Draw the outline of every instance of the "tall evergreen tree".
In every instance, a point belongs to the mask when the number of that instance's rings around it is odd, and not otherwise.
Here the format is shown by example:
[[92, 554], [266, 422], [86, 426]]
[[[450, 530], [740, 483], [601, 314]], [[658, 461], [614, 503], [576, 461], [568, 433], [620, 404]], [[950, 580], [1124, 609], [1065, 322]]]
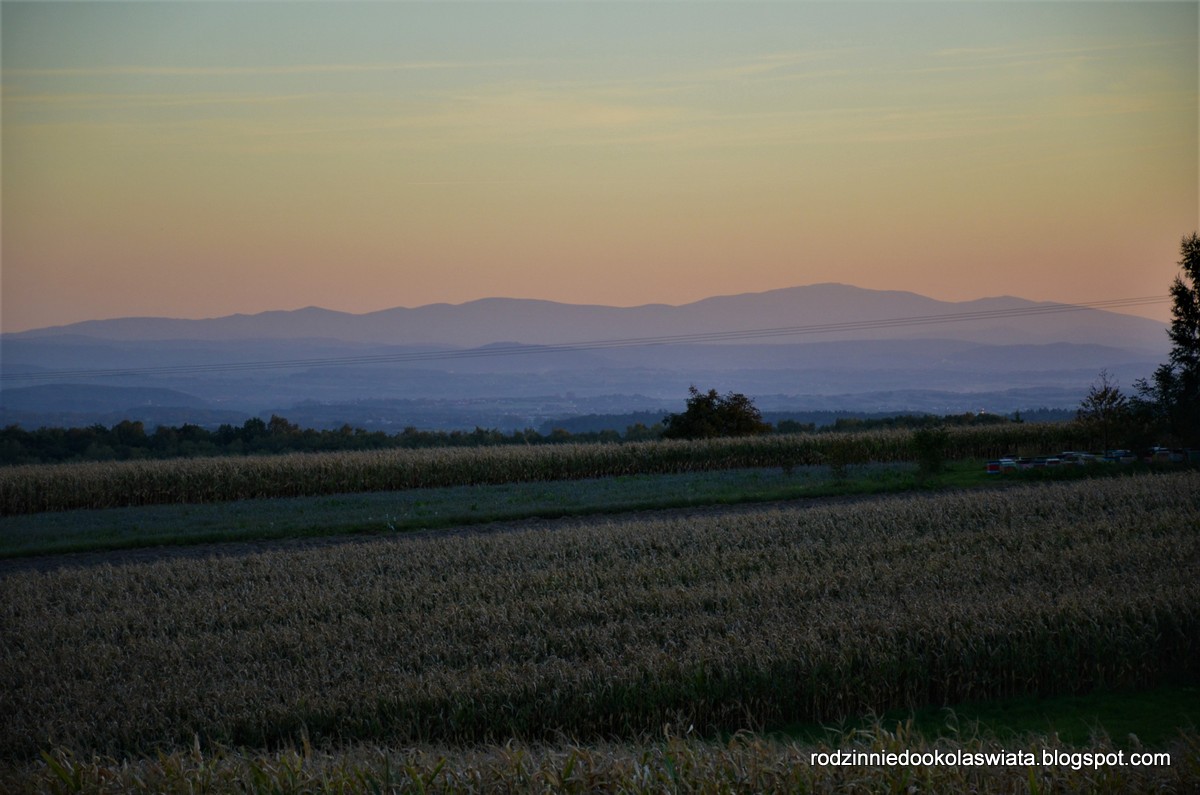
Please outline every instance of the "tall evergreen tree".
[[1165, 423], [1177, 442], [1192, 446], [1200, 446], [1200, 234], [1194, 233], [1182, 239], [1180, 266], [1183, 273], [1175, 277], [1170, 290], [1173, 301], [1172, 322], [1168, 333], [1172, 343], [1169, 361], [1158, 368], [1148, 383], [1144, 378], [1136, 384], [1142, 403], [1150, 407]]

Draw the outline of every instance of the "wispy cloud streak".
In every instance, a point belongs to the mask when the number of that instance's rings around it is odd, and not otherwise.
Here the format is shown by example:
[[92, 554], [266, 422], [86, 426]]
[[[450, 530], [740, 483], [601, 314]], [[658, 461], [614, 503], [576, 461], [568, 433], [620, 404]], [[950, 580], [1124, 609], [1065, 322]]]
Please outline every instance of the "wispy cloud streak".
[[236, 76], [274, 76], [330, 74], [378, 73], [486, 68], [514, 65], [519, 61], [428, 61], [363, 64], [309, 64], [254, 66], [160, 66], [138, 65], [56, 68], [24, 68], [5, 70], [6, 75], [13, 77], [96, 77], [119, 76], [203, 77]]

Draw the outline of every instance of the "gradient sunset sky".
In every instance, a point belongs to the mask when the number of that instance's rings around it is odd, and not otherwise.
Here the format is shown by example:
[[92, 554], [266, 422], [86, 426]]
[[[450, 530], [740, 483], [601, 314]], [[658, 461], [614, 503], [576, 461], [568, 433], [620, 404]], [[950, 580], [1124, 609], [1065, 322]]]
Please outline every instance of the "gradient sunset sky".
[[[351, 312], [502, 296], [623, 305], [690, 302], [704, 297], [831, 281], [959, 300], [1000, 294], [1072, 302], [1164, 294], [1178, 270], [1179, 239], [1200, 227], [1197, 2], [886, 2], [440, 3], [2, 2], [2, 328], [7, 331], [119, 316], [205, 317], [316, 305]], [[1166, 303], [1140, 312], [1166, 320]]]

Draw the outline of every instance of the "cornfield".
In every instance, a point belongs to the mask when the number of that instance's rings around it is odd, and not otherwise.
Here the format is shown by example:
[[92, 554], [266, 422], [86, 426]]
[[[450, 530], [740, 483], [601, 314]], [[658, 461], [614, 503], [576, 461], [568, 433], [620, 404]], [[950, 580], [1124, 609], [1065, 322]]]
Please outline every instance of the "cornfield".
[[[834, 457], [845, 463], [913, 461], [912, 431], [888, 430], [849, 434], [804, 434], [696, 441], [658, 441], [621, 444], [580, 444], [485, 448], [455, 448], [243, 457], [18, 466], [0, 469], [0, 515], [74, 509], [220, 501], [451, 486], [572, 479], [635, 474], [662, 474], [753, 467], [803, 466], [824, 463]], [[955, 459], [1055, 452], [1083, 442], [1075, 425], [1025, 424], [948, 429], [947, 457]]]
[[873, 711], [1013, 696], [1079, 693], [1098, 687], [1136, 687], [1200, 673], [1200, 473], [1022, 486], [1000, 492], [877, 499], [865, 503], [772, 509], [687, 519], [591, 521], [560, 530], [392, 538], [330, 547], [8, 573], [0, 584], [0, 753], [17, 762], [51, 749], [82, 756], [221, 746], [277, 747], [295, 742], [482, 743], [647, 736], [668, 725], [705, 735], [796, 720], [829, 721]]
[[[697, 795], [733, 793], [937, 792], [1014, 793], [1067, 792], [1111, 793], [1191, 791], [1200, 772], [1200, 736], [1189, 730], [1169, 749], [1170, 764], [1075, 769], [1071, 764], [1028, 768], [1003, 765], [896, 767], [861, 764], [832, 767], [813, 763], [813, 754], [829, 750], [828, 746], [772, 742], [743, 733], [726, 743], [703, 742], [671, 732], [661, 739], [629, 743], [530, 745], [511, 742], [469, 749], [428, 747], [400, 749], [358, 746], [330, 752], [318, 750], [303, 740], [297, 747], [258, 753], [193, 748], [129, 761], [77, 756], [65, 751], [47, 755], [45, 763], [0, 769], [0, 789], [7, 791], [118, 793], [137, 791], [191, 795], [196, 792], [309, 793], [693, 793]], [[1003, 754], [1021, 750], [1037, 758], [1043, 750], [1060, 748], [1053, 738], [1032, 735], [1014, 743], [964, 732], [954, 741], [929, 741], [902, 723], [890, 729], [880, 724], [839, 739], [838, 749], [854, 752]], [[1097, 736], [1088, 751], [1111, 754], [1116, 749], [1109, 739]]]

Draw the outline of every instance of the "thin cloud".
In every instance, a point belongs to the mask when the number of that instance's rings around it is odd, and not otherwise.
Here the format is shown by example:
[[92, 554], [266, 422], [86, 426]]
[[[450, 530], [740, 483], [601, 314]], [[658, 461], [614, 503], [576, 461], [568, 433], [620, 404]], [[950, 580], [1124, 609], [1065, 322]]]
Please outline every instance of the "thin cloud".
[[170, 94], [92, 93], [41, 93], [35, 94], [9, 93], [4, 95], [5, 104], [27, 104], [42, 107], [86, 108], [184, 107], [213, 105], [272, 104], [310, 100], [321, 95], [315, 94], [268, 95], [193, 94], [189, 95]]
[[415, 62], [365, 64], [312, 64], [257, 66], [198, 66], [194, 67], [125, 65], [121, 66], [62, 68], [27, 68], [6, 70], [7, 75], [15, 77], [69, 77], [136, 76], [190, 77], [195, 76], [254, 76], [375, 73], [481, 68], [490, 68], [516, 64], [516, 61], [421, 61]]
[[774, 53], [766, 54], [750, 59], [705, 71], [694, 77], [705, 80], [716, 80], [749, 78], [765, 76], [793, 75], [795, 69], [804, 65], [827, 61], [861, 51], [862, 47], [847, 47], [841, 48]]
[[1083, 55], [1092, 53], [1150, 48], [1157, 49], [1180, 44], [1194, 46], [1196, 39], [1180, 38], [1146, 41], [1103, 44], [1099, 43], [1077, 47], [1038, 48], [996, 46], [947, 48], [933, 52], [934, 57], [957, 58], [1002, 59], [1034, 59]]

